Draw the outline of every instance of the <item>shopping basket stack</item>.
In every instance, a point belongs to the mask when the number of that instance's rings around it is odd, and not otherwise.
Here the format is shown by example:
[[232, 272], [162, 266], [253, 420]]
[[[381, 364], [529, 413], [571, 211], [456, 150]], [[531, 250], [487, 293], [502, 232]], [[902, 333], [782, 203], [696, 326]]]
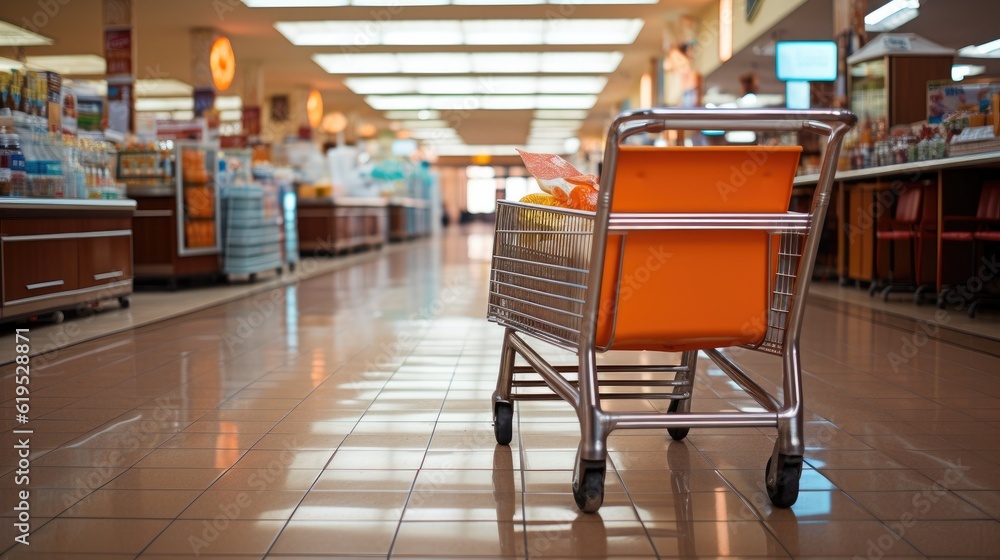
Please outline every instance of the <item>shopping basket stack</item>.
[[[684, 439], [691, 427], [777, 427], [778, 437], [764, 476], [768, 494], [775, 506], [788, 507], [796, 501], [804, 447], [802, 391], [798, 348], [804, 305], [843, 136], [856, 120], [854, 114], [838, 110], [797, 111], [697, 109], [650, 109], [623, 113], [616, 118], [608, 134], [596, 213], [507, 202], [498, 202], [488, 310], [488, 319], [506, 327], [496, 390], [492, 401], [496, 441], [506, 445], [512, 440], [513, 400], [563, 398], [576, 409], [582, 434], [571, 484], [577, 505], [585, 512], [595, 512], [603, 501], [608, 436], [614, 429], [663, 428], [676, 440]], [[809, 213], [787, 212], [800, 146], [641, 147], [621, 145], [626, 138], [646, 131], [705, 130], [791, 131], [826, 136], [819, 179]], [[690, 406], [698, 351], [706, 355], [762, 406], [763, 412], [693, 413]], [[746, 347], [781, 356], [783, 375], [781, 399], [766, 392], [720, 348]], [[677, 364], [648, 366], [597, 364], [596, 353], [611, 350], [681, 352]], [[604, 410], [602, 398], [671, 399], [666, 412]], [[521, 335], [552, 344], [577, 354], [577, 366], [552, 366]], [[514, 365], [518, 355], [529, 365]], [[539, 394], [538, 386], [546, 386], [552, 391]]]

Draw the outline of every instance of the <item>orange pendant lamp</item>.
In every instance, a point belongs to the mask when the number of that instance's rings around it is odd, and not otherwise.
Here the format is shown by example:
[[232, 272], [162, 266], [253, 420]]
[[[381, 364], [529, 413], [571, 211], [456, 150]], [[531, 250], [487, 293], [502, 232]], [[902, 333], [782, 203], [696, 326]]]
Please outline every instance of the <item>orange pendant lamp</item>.
[[321, 94], [318, 90], [312, 90], [307, 99], [306, 106], [308, 122], [313, 129], [319, 126], [323, 118], [323, 102]]
[[235, 56], [230, 41], [225, 37], [219, 37], [214, 42], [210, 51], [210, 67], [213, 80], [215, 87], [220, 91], [224, 91], [228, 89], [232, 83], [235, 75]]

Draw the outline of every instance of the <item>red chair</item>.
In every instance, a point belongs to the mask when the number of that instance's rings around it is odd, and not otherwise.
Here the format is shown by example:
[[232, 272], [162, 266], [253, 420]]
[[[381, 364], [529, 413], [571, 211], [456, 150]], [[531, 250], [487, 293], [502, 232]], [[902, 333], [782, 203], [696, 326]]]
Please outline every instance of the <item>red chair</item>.
[[[969, 287], [969, 281], [978, 274], [980, 259], [980, 247], [988, 244], [1000, 242], [1000, 181], [993, 181], [983, 184], [980, 194], [976, 216], [944, 216], [941, 238], [945, 242], [971, 244], [972, 252], [970, 275], [966, 280], [965, 286]], [[980, 288], [975, 292], [968, 290], [960, 291], [960, 286], [952, 286], [943, 290], [938, 299], [938, 307], [944, 309], [948, 303], [968, 303], [968, 316], [975, 317], [977, 307], [995, 298], [987, 298]], [[989, 278], [980, 278], [980, 282], [986, 282]]]
[[[888, 266], [887, 283], [872, 282], [869, 292], [871, 296], [880, 291], [883, 299], [888, 302], [891, 292], [913, 292], [918, 303], [923, 293], [929, 289], [933, 289], [931, 283], [923, 282], [922, 273], [924, 242], [935, 235], [934, 225], [936, 218], [936, 197], [932, 196], [929, 188], [923, 185], [911, 185], [903, 188], [896, 201], [894, 218], [881, 224], [876, 233], [876, 262], [880, 263], [882, 246], [888, 244]], [[896, 252], [899, 242], [906, 242], [908, 246], [910, 277], [908, 282], [900, 282], [896, 270]]]

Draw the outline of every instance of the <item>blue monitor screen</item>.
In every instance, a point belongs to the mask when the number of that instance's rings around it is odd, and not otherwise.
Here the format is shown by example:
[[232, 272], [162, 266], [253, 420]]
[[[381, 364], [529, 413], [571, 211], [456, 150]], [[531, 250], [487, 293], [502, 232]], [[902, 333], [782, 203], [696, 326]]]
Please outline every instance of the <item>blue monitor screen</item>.
[[776, 44], [776, 74], [779, 81], [835, 81], [837, 77], [837, 68], [838, 64], [836, 43], [831, 41], [781, 41]]
[[806, 81], [786, 81], [786, 107], [790, 109], [809, 109], [811, 102], [811, 92], [810, 83]]

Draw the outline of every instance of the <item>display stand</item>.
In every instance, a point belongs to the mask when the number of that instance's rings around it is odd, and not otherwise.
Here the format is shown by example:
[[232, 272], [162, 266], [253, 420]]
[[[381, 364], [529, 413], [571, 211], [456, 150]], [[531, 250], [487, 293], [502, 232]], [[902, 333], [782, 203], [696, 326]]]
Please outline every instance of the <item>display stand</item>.
[[[215, 147], [193, 142], [174, 142], [172, 149], [161, 151], [132, 151], [122, 153], [119, 158], [118, 179], [127, 185], [127, 196], [137, 202], [134, 225], [135, 245], [134, 256], [136, 280], [166, 280], [175, 289], [178, 279], [197, 276], [214, 276], [220, 273], [221, 232], [219, 225], [219, 201], [218, 190], [214, 181]], [[150, 169], [148, 162], [159, 161], [154, 173], [132, 173], [132, 169]], [[186, 150], [190, 156], [186, 166], [183, 154]]]
[[281, 230], [280, 217], [267, 212], [265, 208], [265, 189], [256, 185], [226, 188], [225, 192], [224, 213], [226, 225], [224, 246], [223, 273], [228, 275], [241, 274], [249, 275], [251, 281], [255, 281], [258, 273], [274, 269], [279, 276], [283, 270], [281, 239]]

